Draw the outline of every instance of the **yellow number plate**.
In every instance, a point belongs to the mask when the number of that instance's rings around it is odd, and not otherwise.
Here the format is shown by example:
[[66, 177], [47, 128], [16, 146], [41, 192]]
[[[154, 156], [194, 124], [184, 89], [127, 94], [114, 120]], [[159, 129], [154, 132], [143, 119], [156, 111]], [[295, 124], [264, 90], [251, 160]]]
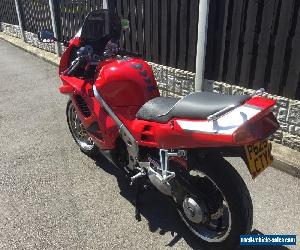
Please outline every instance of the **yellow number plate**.
[[251, 174], [254, 179], [256, 177], [269, 166], [271, 165], [273, 161], [273, 157], [271, 154], [272, 145], [271, 144], [268, 140], [264, 140], [259, 142], [245, 146], [245, 149], [248, 163], [248, 167]]

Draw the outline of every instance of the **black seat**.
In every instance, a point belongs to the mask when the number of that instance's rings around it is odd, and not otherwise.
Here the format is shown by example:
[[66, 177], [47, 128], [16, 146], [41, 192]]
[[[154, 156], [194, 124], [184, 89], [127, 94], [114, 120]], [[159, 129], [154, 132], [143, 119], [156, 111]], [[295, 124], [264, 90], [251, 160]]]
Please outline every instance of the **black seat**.
[[164, 123], [168, 122], [173, 117], [179, 118], [198, 119], [207, 119], [207, 117], [225, 108], [230, 105], [239, 105], [250, 99], [250, 95], [228, 95], [211, 92], [195, 92], [181, 99], [177, 98], [169, 97], [157, 97], [145, 103], [139, 110], [136, 115], [136, 118], [150, 121], [154, 121]]

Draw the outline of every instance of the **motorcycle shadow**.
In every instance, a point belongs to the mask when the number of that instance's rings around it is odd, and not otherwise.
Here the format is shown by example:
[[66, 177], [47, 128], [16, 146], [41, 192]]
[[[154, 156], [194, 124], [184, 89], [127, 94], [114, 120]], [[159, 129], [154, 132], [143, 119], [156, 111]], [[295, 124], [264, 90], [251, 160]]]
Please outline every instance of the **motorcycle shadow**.
[[[141, 196], [141, 204], [140, 211], [142, 219], [148, 221], [149, 230], [152, 232], [157, 232], [161, 235], [170, 234], [174, 237], [170, 242], [166, 242], [165, 246], [171, 247], [176, 245], [179, 241], [183, 240], [193, 249], [204, 250], [197, 241], [196, 237], [194, 237], [181, 220], [171, 199], [162, 194], [153, 187], [144, 192]], [[125, 176], [120, 169], [110, 162], [107, 158], [101, 154], [94, 158], [93, 159], [97, 166], [109, 174], [115, 176], [120, 190], [120, 194], [134, 206], [135, 206], [135, 188], [129, 184], [129, 180]], [[134, 211], [131, 216], [135, 217]]]
[[[180, 246], [180, 241], [184, 240], [192, 249], [205, 250], [199, 243], [196, 237], [192, 234], [181, 220], [171, 199], [162, 194], [154, 188], [151, 188], [141, 195], [141, 209], [140, 209], [142, 220], [147, 220], [150, 232], [158, 232], [160, 235], [171, 234], [173, 238], [170, 242], [166, 242], [165, 246], [170, 247], [174, 246], [178, 243]], [[120, 190], [120, 194], [134, 206], [135, 206], [135, 191], [134, 187], [129, 185], [129, 181], [118, 167], [117, 167], [101, 154], [94, 158], [93, 159], [97, 166], [109, 174], [115, 176]], [[239, 248], [239, 250], [279, 250], [288, 250], [288, 248], [282, 246], [260, 247], [262, 246], [250, 247], [243, 247], [245, 246]], [[263, 234], [257, 230], [253, 230], [250, 234]], [[136, 216], [133, 212], [132, 217]]]

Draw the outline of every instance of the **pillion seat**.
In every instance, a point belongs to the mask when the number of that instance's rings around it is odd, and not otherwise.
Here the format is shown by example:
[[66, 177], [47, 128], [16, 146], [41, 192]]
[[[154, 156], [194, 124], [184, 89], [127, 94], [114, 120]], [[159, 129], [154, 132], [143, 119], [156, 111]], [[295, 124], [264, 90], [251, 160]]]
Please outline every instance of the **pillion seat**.
[[250, 99], [250, 95], [228, 95], [211, 92], [195, 92], [181, 99], [172, 97], [157, 97], [145, 103], [139, 110], [136, 115], [137, 119], [166, 123], [172, 118], [200, 119], [202, 120], [207, 119], [207, 117], [225, 108], [230, 105], [239, 105]]

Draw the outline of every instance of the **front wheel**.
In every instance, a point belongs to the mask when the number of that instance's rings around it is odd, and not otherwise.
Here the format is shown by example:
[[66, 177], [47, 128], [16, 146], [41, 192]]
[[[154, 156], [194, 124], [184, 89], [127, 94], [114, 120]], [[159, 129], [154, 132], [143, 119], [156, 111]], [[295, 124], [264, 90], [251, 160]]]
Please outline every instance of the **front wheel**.
[[209, 156], [204, 159], [194, 155], [190, 162], [192, 170], [177, 182], [174, 195], [174, 199], [177, 204], [177, 208], [180, 216], [191, 232], [199, 239], [201, 244], [207, 249], [214, 249], [219, 250], [234, 249], [239, 245], [240, 235], [249, 233], [252, 227], [253, 215], [253, 208], [251, 198], [248, 190], [243, 180], [237, 172], [223, 157]]
[[71, 100], [69, 100], [67, 104], [66, 112], [68, 125], [73, 138], [75, 141], [79, 146], [82, 152], [89, 156], [96, 156], [99, 152], [98, 148], [95, 144], [91, 137], [87, 134], [86, 130], [83, 125], [81, 121]]

